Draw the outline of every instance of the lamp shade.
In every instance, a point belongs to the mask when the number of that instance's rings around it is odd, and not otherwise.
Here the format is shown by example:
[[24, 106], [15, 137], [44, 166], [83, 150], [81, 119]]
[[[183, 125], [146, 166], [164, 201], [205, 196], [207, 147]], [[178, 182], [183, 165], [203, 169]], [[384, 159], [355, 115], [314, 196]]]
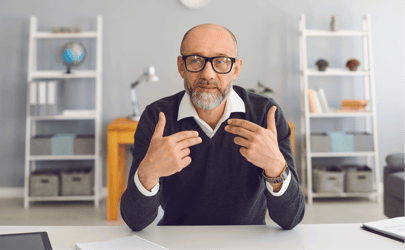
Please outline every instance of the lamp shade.
[[152, 82], [157, 82], [159, 79], [160, 78], [156, 75], [152, 75], [148, 77], [147, 80], [147, 81]]

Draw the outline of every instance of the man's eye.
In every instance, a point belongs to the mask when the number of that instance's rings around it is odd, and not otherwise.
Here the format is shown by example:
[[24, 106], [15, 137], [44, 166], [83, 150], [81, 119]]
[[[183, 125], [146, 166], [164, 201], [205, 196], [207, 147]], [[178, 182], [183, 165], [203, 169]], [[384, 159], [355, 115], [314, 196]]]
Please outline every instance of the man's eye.
[[200, 63], [200, 60], [196, 59], [194, 59], [190, 61], [192, 62], [190, 63]]

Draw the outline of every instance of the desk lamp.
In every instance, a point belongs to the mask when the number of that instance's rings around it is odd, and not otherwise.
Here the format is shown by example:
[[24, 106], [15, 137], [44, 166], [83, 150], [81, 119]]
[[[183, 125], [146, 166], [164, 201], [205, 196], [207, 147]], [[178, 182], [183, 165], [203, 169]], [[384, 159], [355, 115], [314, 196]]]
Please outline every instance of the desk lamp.
[[136, 96], [135, 87], [141, 83], [144, 79], [147, 82], [155, 82], [159, 80], [158, 76], [156, 75], [155, 74], [155, 70], [153, 66], [145, 67], [145, 68], [143, 72], [137, 79], [134, 83], [132, 83], [130, 87], [131, 89], [130, 91], [133, 109], [133, 115], [127, 118], [134, 120], [139, 121], [140, 117], [140, 113], [138, 104]]

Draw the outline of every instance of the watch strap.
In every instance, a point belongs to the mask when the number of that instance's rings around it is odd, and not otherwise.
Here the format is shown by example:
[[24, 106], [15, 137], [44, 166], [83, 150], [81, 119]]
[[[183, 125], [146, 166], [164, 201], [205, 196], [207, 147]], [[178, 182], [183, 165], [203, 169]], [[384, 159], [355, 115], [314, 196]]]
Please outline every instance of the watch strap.
[[262, 174], [266, 181], [270, 183], [282, 183], [287, 177], [289, 173], [289, 169], [287, 163], [288, 162], [286, 162], [283, 170], [279, 176], [273, 178], [265, 176], [265, 171], [264, 169]]

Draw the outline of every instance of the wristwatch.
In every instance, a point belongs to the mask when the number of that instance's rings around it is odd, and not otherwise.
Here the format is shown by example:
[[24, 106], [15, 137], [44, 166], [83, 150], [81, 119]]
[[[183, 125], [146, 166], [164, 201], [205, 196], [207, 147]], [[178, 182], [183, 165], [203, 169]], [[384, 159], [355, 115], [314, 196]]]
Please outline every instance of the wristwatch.
[[274, 178], [267, 177], [265, 174], [265, 170], [264, 169], [262, 174], [267, 182], [272, 183], [282, 183], [287, 177], [289, 173], [289, 169], [286, 161], [285, 166], [281, 174], [278, 176]]

